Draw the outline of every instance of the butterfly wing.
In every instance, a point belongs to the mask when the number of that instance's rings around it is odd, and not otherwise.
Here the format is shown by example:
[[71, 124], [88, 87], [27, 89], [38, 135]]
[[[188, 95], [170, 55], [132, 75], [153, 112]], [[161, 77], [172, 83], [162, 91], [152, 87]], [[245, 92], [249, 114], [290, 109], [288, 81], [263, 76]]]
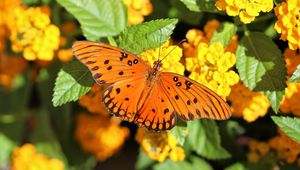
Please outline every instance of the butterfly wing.
[[95, 80], [98, 84], [111, 83], [111, 85], [106, 89], [104, 91], [102, 95], [102, 100], [109, 112], [119, 117], [124, 120], [128, 120], [131, 121], [135, 115], [138, 109], [142, 105], [147, 88], [145, 88], [145, 76], [151, 68], [146, 62], [139, 58], [119, 48], [108, 45], [102, 43], [87, 41], [78, 41], [74, 43], [72, 48], [73, 52], [77, 59], [81, 61], [91, 72]]
[[174, 73], [164, 72], [159, 74], [160, 78], [161, 89], [165, 92], [169, 99], [175, 111], [181, 119], [186, 120], [192, 120], [196, 119], [205, 118], [220, 120], [228, 119], [231, 115], [231, 111], [229, 106], [227, 104], [221, 97], [211, 90], [203, 85], [195, 81], [183, 76]]
[[143, 77], [147, 71], [151, 68], [146, 62], [139, 58], [119, 48], [115, 47], [105, 44], [96, 42], [86, 41], [77, 41], [72, 45], [72, 50], [76, 58], [84, 64], [91, 72], [96, 82], [100, 84], [109, 83], [113, 83], [124, 80], [139, 76], [139, 77]]
[[163, 91], [163, 88], [161, 83], [156, 83], [153, 87], [149, 92], [149, 94], [144, 102], [144, 105], [138, 111], [134, 119], [134, 122], [139, 125], [142, 126], [146, 127], [148, 129], [157, 131], [166, 130], [170, 130], [176, 125], [177, 119], [175, 110], [169, 98], [168, 94]]

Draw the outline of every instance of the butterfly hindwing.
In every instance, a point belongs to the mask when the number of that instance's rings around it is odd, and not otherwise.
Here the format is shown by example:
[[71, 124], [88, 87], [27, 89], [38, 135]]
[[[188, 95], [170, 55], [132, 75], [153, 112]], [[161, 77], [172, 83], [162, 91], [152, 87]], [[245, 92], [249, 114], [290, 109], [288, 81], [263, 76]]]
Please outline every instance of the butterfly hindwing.
[[141, 59], [136, 56], [116, 47], [115, 47], [101, 43], [88, 41], [78, 41], [73, 44], [72, 48], [73, 52], [77, 59], [83, 63], [91, 72], [93, 77], [97, 83], [101, 84], [108, 83], [112, 83], [127, 79], [136, 76], [142, 75], [146, 73], [147, 69], [151, 69], [149, 65]]
[[201, 118], [206, 118], [219, 120], [228, 119], [231, 115], [230, 107], [227, 104], [221, 97], [214, 92], [208, 88], [195, 81], [183, 76], [173, 73], [164, 72], [159, 75], [160, 77], [160, 82], [168, 96], [170, 96], [170, 100], [176, 111], [179, 117], [184, 120], [193, 120]]
[[168, 130], [172, 129], [176, 124], [177, 120], [176, 113], [174, 108], [166, 93], [164, 93], [160, 84], [156, 84], [151, 90], [148, 96], [147, 96], [143, 106], [139, 109], [135, 117], [134, 122], [147, 128], [148, 129], [157, 131]]

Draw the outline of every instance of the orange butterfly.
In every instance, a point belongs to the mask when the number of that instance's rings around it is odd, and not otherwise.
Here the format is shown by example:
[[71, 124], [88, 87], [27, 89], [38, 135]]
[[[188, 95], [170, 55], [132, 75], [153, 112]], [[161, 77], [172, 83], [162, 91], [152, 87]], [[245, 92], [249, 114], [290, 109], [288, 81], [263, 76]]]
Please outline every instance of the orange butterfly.
[[102, 84], [107, 83], [112, 84], [102, 93], [102, 101], [110, 113], [125, 120], [144, 126], [149, 129], [158, 131], [163, 130], [171, 130], [176, 124], [178, 117], [185, 121], [202, 118], [217, 119], [227, 119], [232, 115], [229, 107], [225, 101], [213, 91], [195, 81], [175, 73], [158, 71], [162, 65], [161, 60], [154, 62], [153, 68], [146, 62], [138, 57], [119, 48], [102, 43], [87, 41], [78, 41], [73, 44], [72, 50], [77, 59], [83, 63], [91, 72], [93, 77], [98, 84]]

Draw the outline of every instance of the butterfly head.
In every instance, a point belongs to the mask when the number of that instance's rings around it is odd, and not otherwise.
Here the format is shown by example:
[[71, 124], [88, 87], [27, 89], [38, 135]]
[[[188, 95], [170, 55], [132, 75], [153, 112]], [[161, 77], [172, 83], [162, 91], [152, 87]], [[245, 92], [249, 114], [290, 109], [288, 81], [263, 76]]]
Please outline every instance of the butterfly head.
[[162, 66], [161, 60], [158, 60], [154, 62], [153, 66], [153, 70], [151, 74], [153, 76], [155, 76], [159, 70]]

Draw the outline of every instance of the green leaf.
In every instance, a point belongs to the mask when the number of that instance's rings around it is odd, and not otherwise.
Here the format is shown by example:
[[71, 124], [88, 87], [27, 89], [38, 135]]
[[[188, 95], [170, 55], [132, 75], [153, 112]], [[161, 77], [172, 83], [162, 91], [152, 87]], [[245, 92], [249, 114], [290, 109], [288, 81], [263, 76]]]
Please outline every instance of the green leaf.
[[166, 160], [165, 162], [158, 164], [155, 165], [153, 169], [156, 170], [171, 170], [169, 169], [176, 170], [182, 170], [186, 169], [187, 170], [192, 169], [191, 163], [190, 165], [187, 161], [186, 163], [186, 161], [174, 162], [170, 160]]
[[170, 132], [177, 140], [181, 146], [183, 146], [185, 141], [185, 139], [187, 136], [187, 127], [183, 126], [178, 126], [178, 125], [174, 127]]
[[95, 41], [102, 37], [118, 35], [127, 25], [127, 15], [126, 10], [123, 4], [122, 0], [56, 0], [64, 7], [73, 15], [74, 15], [81, 25], [84, 34], [87, 39]]
[[93, 85], [94, 81], [89, 70], [82, 64], [78, 61], [74, 60], [63, 67], [58, 74], [58, 76], [56, 79], [52, 101], [54, 106], [59, 106], [68, 102], [77, 100], [83, 95], [87, 93]]
[[171, 0], [172, 7], [170, 8], [168, 16], [172, 18], [177, 18], [182, 21], [187, 23], [188, 24], [197, 26], [198, 25], [199, 25], [201, 18], [203, 18], [204, 15], [202, 13], [190, 11], [181, 1], [175, 0]]
[[33, 5], [35, 5], [39, 3], [39, 0], [22, 0], [22, 3], [28, 6]]
[[268, 37], [262, 33], [254, 32], [245, 35], [242, 40], [237, 50], [237, 62], [236, 66], [238, 70], [241, 79], [247, 87], [254, 91], [260, 91], [264, 93], [267, 98], [268, 98], [273, 109], [276, 113], [278, 111], [280, 102], [284, 96], [286, 84], [285, 83], [285, 77], [286, 73], [283, 58], [280, 51], [273, 41]]
[[292, 76], [289, 80], [289, 82], [295, 82], [299, 83], [300, 81], [300, 65], [298, 65]]
[[151, 159], [146, 155], [142, 149], [140, 149], [139, 152], [135, 166], [135, 169], [138, 170], [143, 170], [148, 168], [155, 163], [155, 161]]
[[215, 6], [216, 1], [214, 0], [179, 0], [182, 2], [186, 5], [186, 7], [192, 11], [199, 12], [217, 12], [217, 8]]
[[218, 28], [213, 35], [213, 36], [210, 41], [210, 45], [211, 44], [218, 41], [225, 47], [231, 42], [233, 36], [236, 34], [237, 28], [234, 24], [227, 22], [223, 22]]
[[0, 132], [0, 142], [1, 146], [0, 155], [0, 169], [9, 169], [10, 161], [12, 152], [14, 148], [15, 146], [16, 148], [16, 142], [7, 137], [6, 135]]
[[193, 168], [190, 169], [199, 169], [201, 166], [201, 170], [213, 170], [213, 169], [208, 162], [203, 159], [200, 158], [195, 156], [193, 156], [189, 159], [191, 159], [192, 165]]
[[205, 170], [212, 170], [213, 168], [204, 160], [195, 156], [192, 156], [190, 161], [184, 161], [174, 162], [170, 160], [169, 159], [163, 162], [164, 163], [157, 164], [154, 166], [154, 170], [190, 170], [198, 169]]
[[160, 46], [163, 43], [167, 40], [172, 33], [175, 26], [178, 21], [177, 19], [162, 19], [158, 20], [154, 20], [149, 22], [145, 22], [141, 24], [136, 25], [127, 27], [120, 35], [119, 38], [119, 47], [124, 49], [135, 54], [138, 54], [148, 49], [153, 49]]
[[242, 163], [236, 162], [238, 163], [235, 163], [225, 168], [225, 170], [246, 170], [249, 168], [246, 168]]
[[214, 159], [212, 160], [221, 159], [225, 159], [230, 157], [231, 156], [221, 145], [221, 141], [218, 127], [214, 121], [212, 120], [207, 120], [205, 119], [201, 120], [188, 122], [188, 136], [187, 141], [191, 146], [194, 151], [200, 155], [208, 159]]
[[279, 116], [272, 116], [273, 121], [277, 124], [284, 133], [291, 138], [299, 143], [300, 143], [300, 118], [295, 118]]

